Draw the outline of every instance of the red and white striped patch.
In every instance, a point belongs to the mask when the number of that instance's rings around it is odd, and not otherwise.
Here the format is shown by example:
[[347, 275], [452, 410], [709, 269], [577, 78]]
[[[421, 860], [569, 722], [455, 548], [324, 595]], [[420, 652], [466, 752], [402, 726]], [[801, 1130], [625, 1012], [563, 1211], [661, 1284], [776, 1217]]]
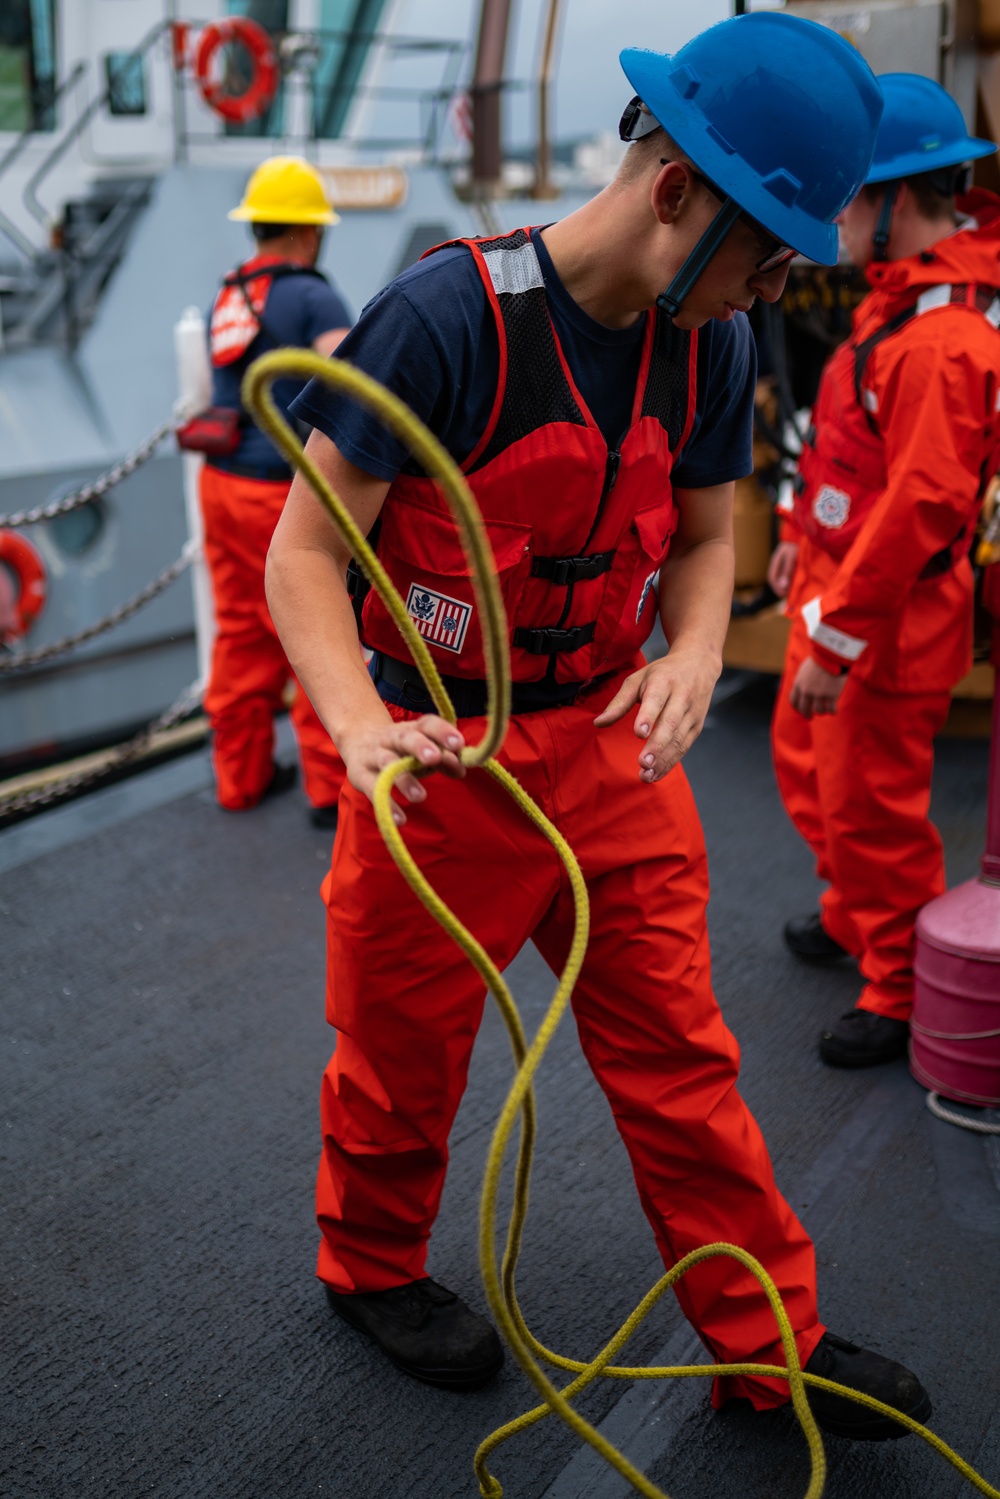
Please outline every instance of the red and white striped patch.
[[462, 652], [472, 612], [472, 605], [424, 588], [414, 583], [410, 585], [406, 606], [419, 634], [430, 643], [457, 654]]

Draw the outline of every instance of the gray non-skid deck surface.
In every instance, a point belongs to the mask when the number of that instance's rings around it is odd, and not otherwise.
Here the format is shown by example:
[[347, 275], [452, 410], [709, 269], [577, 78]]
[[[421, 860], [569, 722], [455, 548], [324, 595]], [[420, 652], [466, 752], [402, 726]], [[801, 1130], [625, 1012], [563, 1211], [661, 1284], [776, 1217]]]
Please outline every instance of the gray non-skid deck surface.
[[[525, 1379], [510, 1365], [493, 1388], [464, 1398], [431, 1391], [395, 1374], [361, 1338], [331, 1319], [313, 1273], [317, 1081], [330, 1044], [322, 1016], [323, 914], [317, 894], [329, 840], [307, 826], [298, 792], [240, 818], [220, 813], [204, 788], [117, 821], [94, 816], [0, 877], [5, 1023], [0, 1079], [3, 1311], [0, 1326], [0, 1492], [9, 1499], [157, 1496], [161, 1499], [472, 1499], [472, 1449], [495, 1426], [534, 1403]], [[818, 1027], [853, 1002], [854, 975], [802, 971], [781, 948], [779, 923], [815, 899], [809, 860], [780, 813], [768, 766], [766, 687], [758, 683], [717, 706], [688, 763], [707, 831], [714, 877], [711, 916], [718, 994], [744, 1049], [743, 1088], [767, 1133], [781, 1183], [817, 1237], [822, 1311], [830, 1326], [912, 1362], [934, 1394], [936, 1430], [1000, 1483], [1000, 1149], [930, 1118], [903, 1065], [862, 1075], [824, 1070], [814, 1053]], [[575, 1356], [591, 1355], [658, 1275], [658, 1263], [610, 1117], [565, 1024], [539, 1082], [541, 1136], [520, 1292], [530, 1321], [544, 1341]], [[675, 1499], [793, 1499], [807, 1487], [804, 1445], [788, 1413], [710, 1412], [705, 1381], [672, 1387], [605, 1383], [583, 1403]], [[476, 1203], [487, 1138], [510, 1073], [506, 1037], [488, 1012], [454, 1139], [453, 1165], [431, 1259], [431, 1272], [481, 1305], [475, 1258]], [[916, 1440], [871, 1447], [829, 1439], [829, 1499], [949, 1499], [965, 1490], [959, 1476]], [[628, 1490], [550, 1420], [502, 1448], [493, 1462], [509, 1499], [612, 1499]], [[934, 796], [953, 881], [974, 873], [982, 839], [986, 746], [953, 741], [941, 744]], [[634, 1360], [691, 1357], [691, 1338], [672, 1301], [635, 1338]], [[551, 992], [548, 974], [529, 951], [512, 972], [530, 1026]]]

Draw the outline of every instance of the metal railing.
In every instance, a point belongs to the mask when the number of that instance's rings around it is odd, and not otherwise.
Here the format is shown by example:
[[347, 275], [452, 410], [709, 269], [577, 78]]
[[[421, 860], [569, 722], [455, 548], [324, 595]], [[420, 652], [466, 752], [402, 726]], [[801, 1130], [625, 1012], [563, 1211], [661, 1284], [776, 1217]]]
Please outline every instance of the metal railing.
[[[44, 229], [50, 243], [40, 250], [9, 216], [0, 212], [0, 233], [27, 263], [24, 280], [8, 280], [5, 290], [18, 292], [17, 316], [4, 335], [14, 345], [61, 335], [72, 350], [86, 321], [90, 294], [101, 287], [122, 250], [146, 192], [144, 184], [126, 188], [90, 234], [83, 238], [67, 203], [48, 208], [42, 191], [59, 163], [82, 141], [90, 125], [112, 104], [119, 70], [148, 59], [159, 48], [169, 48], [174, 81], [172, 92], [172, 140], [163, 153], [177, 161], [186, 160], [190, 149], [259, 133], [309, 144], [332, 137], [376, 151], [410, 150], [424, 163], [441, 164], [449, 107], [458, 95], [469, 54], [468, 44], [458, 40], [398, 36], [363, 28], [276, 34], [273, 38], [283, 74], [262, 126], [234, 127], [217, 120], [211, 129], [189, 127], [190, 105], [198, 90], [190, 65], [177, 72], [175, 23], [163, 19], [117, 61], [116, 73], [87, 100], [84, 86], [90, 64], [78, 61], [54, 89], [53, 100], [65, 106], [79, 98], [80, 106], [69, 120], [57, 121], [55, 135], [28, 127], [0, 157], [0, 184], [31, 143], [46, 137], [52, 141], [25, 184], [22, 197], [27, 214]], [[389, 61], [410, 57], [441, 58], [438, 80], [431, 86], [370, 82], [356, 76], [373, 54]], [[359, 134], [323, 126], [335, 116], [341, 124], [348, 114], [378, 115], [412, 104], [417, 115], [410, 129]], [[285, 126], [298, 89], [298, 114], [293, 135]]]
[[[186, 125], [187, 105], [179, 134], [180, 147], [217, 142], [221, 137], [287, 136], [287, 121], [282, 121], [295, 84], [306, 93], [305, 130], [296, 135], [312, 144], [324, 139], [340, 140], [374, 150], [418, 150], [429, 164], [438, 163], [448, 108], [461, 89], [460, 81], [469, 58], [469, 44], [459, 40], [396, 36], [384, 32], [356, 29], [320, 29], [306, 33], [276, 33], [273, 38], [282, 68], [281, 82], [262, 124], [226, 128], [224, 132], [191, 129]], [[434, 85], [416, 86], [350, 81], [349, 89], [350, 112], [344, 108], [344, 96], [337, 94], [339, 60], [361, 51], [379, 53], [390, 59], [441, 56], [440, 76]], [[366, 133], [362, 138], [345, 127], [356, 106], [381, 104], [415, 104], [420, 121], [412, 131], [389, 134]], [[185, 99], [193, 97], [198, 87], [188, 71], [182, 79]]]

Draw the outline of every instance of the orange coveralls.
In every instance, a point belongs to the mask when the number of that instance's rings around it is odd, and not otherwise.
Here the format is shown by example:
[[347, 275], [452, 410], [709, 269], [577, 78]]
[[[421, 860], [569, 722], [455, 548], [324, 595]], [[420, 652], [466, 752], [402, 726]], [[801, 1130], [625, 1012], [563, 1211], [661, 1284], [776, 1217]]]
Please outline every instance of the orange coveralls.
[[[648, 636], [654, 608], [653, 584], [677, 520], [671, 491], [672, 451], [694, 414], [696, 334], [681, 334], [662, 313], [649, 318], [631, 423], [611, 464], [606, 441], [573, 382], [533, 275], [534, 253], [525, 230], [471, 247], [497, 321], [502, 373], [491, 426], [464, 466], [489, 532], [507, 608], [515, 683], [536, 685], [547, 667], [531, 636], [570, 636], [553, 667], [584, 687], [574, 703], [514, 713], [499, 758], [575, 849], [591, 896], [591, 938], [572, 1002], [583, 1051], [609, 1102], [632, 1163], [639, 1194], [665, 1264], [715, 1239], [737, 1242], [763, 1261], [785, 1300], [804, 1363], [820, 1339], [812, 1242], [777, 1188], [765, 1143], [737, 1089], [739, 1052], [712, 992], [706, 914], [708, 875], [701, 827], [688, 784], [679, 765], [657, 784], [639, 782], [633, 715], [597, 731], [592, 720], [642, 658], [635, 645]], [[412, 895], [385, 848], [367, 798], [346, 784], [325, 898], [328, 909], [328, 1019], [339, 1035], [320, 1095], [323, 1147], [317, 1186], [320, 1278], [340, 1292], [385, 1290], [421, 1277], [445, 1178], [449, 1132], [462, 1095], [484, 1002], [482, 982], [459, 949]], [[530, 938], [555, 971], [565, 962], [574, 918], [562, 867], [550, 846], [491, 777], [477, 770], [460, 782], [433, 777], [403, 836], [440, 896], [504, 969]], [[443, 670], [477, 681], [484, 673], [470, 574], [441, 498], [427, 478], [403, 475], [393, 483], [383, 508], [379, 552]], [[677, 1288], [681, 1306], [716, 1359], [784, 1363], [773, 1315], [757, 1281], [733, 1261], [715, 1259], [697, 1267]], [[786, 1382], [717, 1380], [716, 1403], [737, 1392], [763, 1408], [788, 1401]], [[367, 643], [391, 656], [399, 634], [373, 594], [363, 616]], [[575, 584], [555, 583], [554, 559], [572, 569], [595, 558]], [[468, 743], [482, 738], [483, 720], [461, 719]], [[504, 286], [511, 255], [523, 262], [512, 289]], [[387, 702], [397, 721], [417, 715]], [[581, 419], [564, 416], [571, 397]]]
[[[952, 688], [971, 667], [973, 578], [967, 552], [984, 481], [996, 467], [1000, 348], [991, 290], [1000, 285], [1000, 201], [980, 191], [961, 204], [978, 220], [920, 255], [867, 268], [872, 290], [855, 313], [853, 335], [826, 367], [814, 416], [817, 451], [839, 449], [817, 472], [814, 461], [782, 536], [801, 544], [787, 609], [794, 620], [772, 727], [778, 786], [789, 815], [816, 855], [818, 876], [831, 882], [821, 901], [822, 923], [830, 936], [858, 957], [866, 981], [858, 1007], [905, 1021], [912, 1010], [914, 921], [922, 905], [945, 890], [941, 839], [929, 818], [934, 737], [945, 721]], [[834, 715], [805, 719], [788, 701], [799, 665], [809, 654], [829, 672], [851, 672]], [[872, 348], [864, 368], [860, 401], [842, 399], [856, 348], [909, 306], [917, 313]], [[847, 519], [847, 500], [856, 533], [845, 555], [836, 534]]]
[[[274, 716], [282, 710], [285, 687], [294, 678], [268, 611], [264, 590], [264, 569], [268, 546], [288, 494], [288, 481], [273, 482], [247, 478], [218, 470], [206, 462], [201, 471], [200, 494], [205, 534], [205, 553], [212, 581], [216, 626], [210, 680], [204, 702], [213, 730], [213, 758], [219, 803], [229, 810], [245, 810], [259, 803], [273, 772]], [[336, 805], [344, 777], [344, 764], [301, 686], [296, 682], [291, 714], [298, 742], [306, 797], [315, 808]]]
[[[578, 856], [591, 898], [592, 925], [586, 960], [571, 1001], [583, 1051], [608, 1100], [630, 1156], [641, 1200], [666, 1266], [711, 1240], [736, 1240], [764, 1262], [784, 1297], [804, 1362], [820, 1340], [812, 1243], [777, 1188], [764, 1139], [737, 1089], [739, 1050], [712, 993], [706, 913], [708, 870], [700, 822], [684, 771], [679, 765], [655, 786], [638, 781], [631, 718], [596, 732], [592, 718], [616, 691], [624, 672], [571, 706], [513, 717], [499, 759], [558, 826]], [[384, 846], [368, 800], [348, 784], [342, 794], [332, 868], [322, 888], [328, 908], [328, 1018], [339, 1034], [320, 1094], [323, 1148], [318, 1178], [319, 1276], [339, 1291], [383, 1289], [421, 1277], [445, 1178], [449, 1132], [462, 1095], [484, 1003], [481, 982], [465, 957], [412, 895]], [[562, 971], [572, 934], [573, 906], [563, 871], [551, 848], [493, 779], [478, 770], [462, 781], [430, 780], [427, 798], [405, 828], [407, 845], [442, 897], [503, 970], [530, 937], [553, 971]], [[772, 1314], [754, 1278], [729, 1261], [717, 1258], [695, 1268], [676, 1288], [682, 1308], [716, 1359], [784, 1363]], [[758, 1409], [787, 1401], [784, 1382], [716, 1381], [715, 1404], [733, 1394], [748, 1395]], [[461, 722], [470, 743], [482, 737], [482, 719]], [[389, 704], [396, 720], [416, 716]]]

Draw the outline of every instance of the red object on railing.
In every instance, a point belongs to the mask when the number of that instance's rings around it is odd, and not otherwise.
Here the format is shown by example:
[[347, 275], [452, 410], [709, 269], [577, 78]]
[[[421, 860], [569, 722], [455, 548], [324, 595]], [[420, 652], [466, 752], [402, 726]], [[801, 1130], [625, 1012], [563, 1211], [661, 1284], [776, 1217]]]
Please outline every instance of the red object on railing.
[[171, 26], [172, 58], [174, 68], [176, 72], [183, 72], [187, 66], [191, 25], [186, 22], [172, 22]]
[[[280, 76], [279, 63], [270, 36], [258, 23], [243, 17], [231, 17], [207, 25], [200, 34], [194, 62], [195, 78], [205, 103], [225, 119], [235, 123], [244, 123], [264, 114], [274, 99]], [[217, 71], [218, 55], [222, 49], [234, 43], [244, 48], [250, 60], [251, 69], [250, 82], [239, 94], [231, 93]]]

